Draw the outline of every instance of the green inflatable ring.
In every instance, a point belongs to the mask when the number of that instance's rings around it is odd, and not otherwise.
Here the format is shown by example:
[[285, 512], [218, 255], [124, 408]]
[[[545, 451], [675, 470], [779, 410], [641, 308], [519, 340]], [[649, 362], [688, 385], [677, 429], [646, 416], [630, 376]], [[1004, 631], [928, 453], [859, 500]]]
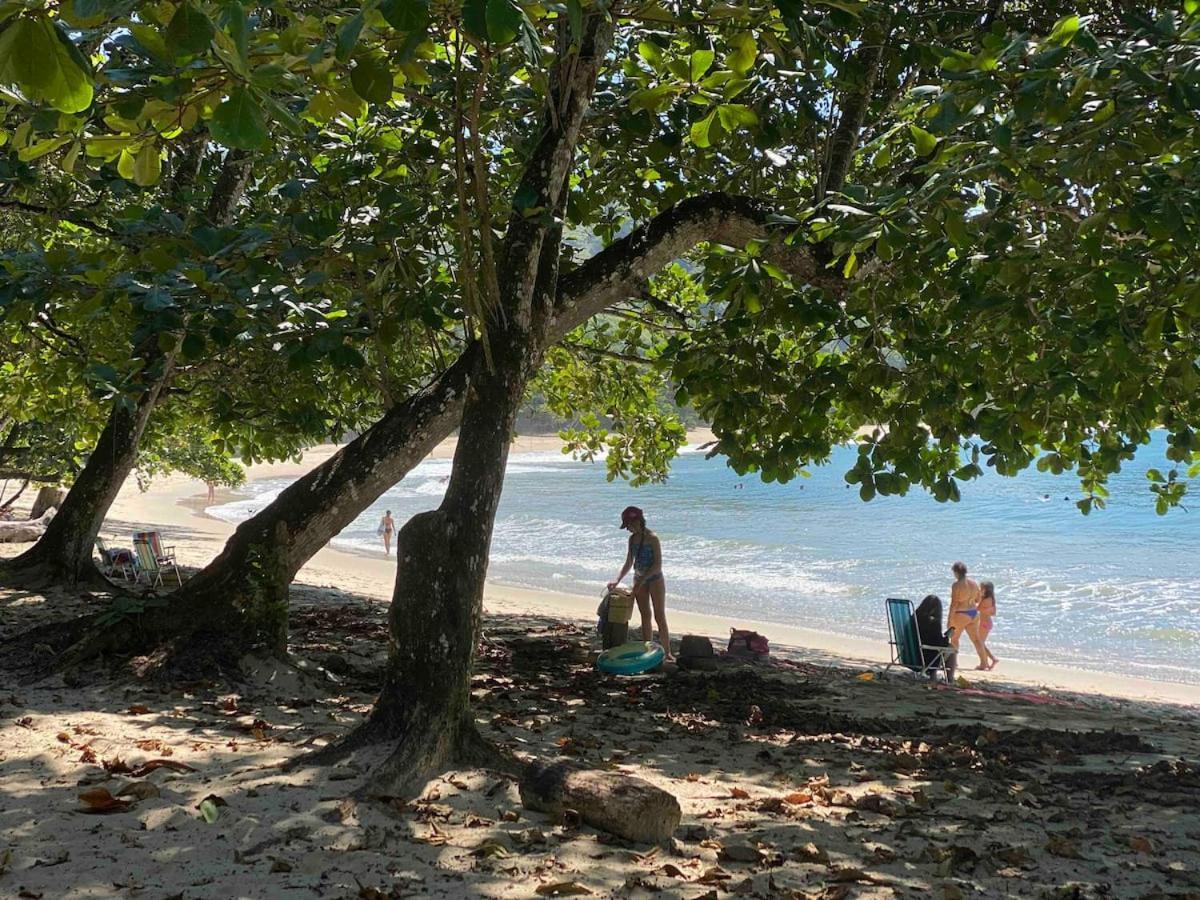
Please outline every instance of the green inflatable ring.
[[597, 660], [597, 668], [606, 673], [628, 675], [642, 673], [658, 667], [665, 659], [665, 652], [662, 646], [655, 642], [631, 642], [610, 649], [602, 653]]

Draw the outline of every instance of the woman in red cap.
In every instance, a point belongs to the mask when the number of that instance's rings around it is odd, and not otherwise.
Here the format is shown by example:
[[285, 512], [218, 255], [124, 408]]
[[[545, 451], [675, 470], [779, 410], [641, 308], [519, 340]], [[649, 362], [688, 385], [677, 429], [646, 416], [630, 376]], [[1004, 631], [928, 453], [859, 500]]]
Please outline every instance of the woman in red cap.
[[650, 641], [652, 637], [650, 610], [652, 600], [654, 617], [658, 627], [659, 640], [666, 653], [666, 659], [672, 659], [669, 631], [665, 613], [665, 583], [662, 571], [661, 546], [658, 537], [647, 528], [643, 511], [635, 506], [629, 506], [621, 514], [621, 528], [630, 531], [627, 556], [617, 580], [608, 584], [610, 590], [618, 585], [632, 567], [634, 574], [632, 593], [637, 601], [641, 615], [643, 640]]

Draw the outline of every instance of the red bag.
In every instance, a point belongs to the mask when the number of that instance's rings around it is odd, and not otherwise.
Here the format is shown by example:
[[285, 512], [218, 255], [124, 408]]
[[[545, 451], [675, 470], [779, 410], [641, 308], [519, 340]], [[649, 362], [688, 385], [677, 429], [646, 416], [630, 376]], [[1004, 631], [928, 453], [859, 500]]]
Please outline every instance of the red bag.
[[769, 654], [769, 643], [767, 638], [751, 630], [731, 629], [731, 633], [727, 652], [731, 655], [756, 660], [765, 659]]

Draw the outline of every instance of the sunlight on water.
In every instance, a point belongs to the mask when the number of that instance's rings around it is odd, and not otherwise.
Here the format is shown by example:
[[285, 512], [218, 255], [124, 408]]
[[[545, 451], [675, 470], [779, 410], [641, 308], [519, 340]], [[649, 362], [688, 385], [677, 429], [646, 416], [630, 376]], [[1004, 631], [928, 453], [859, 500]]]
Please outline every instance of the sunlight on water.
[[[635, 489], [606, 481], [603, 463], [580, 463], [553, 452], [512, 457], [493, 540], [490, 576], [498, 582], [595, 596], [621, 568], [626, 538], [616, 525], [620, 509], [631, 503], [642, 506], [662, 541], [671, 605], [736, 618], [765, 620], [887, 640], [882, 600], [890, 595], [918, 599], [930, 591], [948, 598], [951, 561], [966, 560], [973, 576], [996, 582], [999, 612], [991, 642], [998, 655], [1200, 684], [1200, 577], [1193, 562], [1200, 539], [1200, 518], [1183, 510], [1156, 517], [1144, 474], [1150, 466], [1163, 466], [1164, 439], [1161, 435], [1113, 480], [1110, 507], [1084, 518], [1076, 509], [1073, 481], [1031, 471], [1011, 480], [990, 474], [964, 486], [962, 503], [943, 505], [920, 493], [862, 503], [841, 477], [853, 460], [853, 449], [838, 450], [830, 466], [813, 468], [813, 477], [778, 486], [736, 476], [721, 460], [688, 451], [677, 460], [668, 483]], [[450, 460], [430, 460], [423, 463], [334, 540], [337, 547], [382, 553], [375, 530], [385, 508], [399, 521], [438, 504], [450, 472]], [[229, 522], [239, 522], [274, 499], [287, 482], [265, 481], [246, 486], [243, 499], [208, 511]]]

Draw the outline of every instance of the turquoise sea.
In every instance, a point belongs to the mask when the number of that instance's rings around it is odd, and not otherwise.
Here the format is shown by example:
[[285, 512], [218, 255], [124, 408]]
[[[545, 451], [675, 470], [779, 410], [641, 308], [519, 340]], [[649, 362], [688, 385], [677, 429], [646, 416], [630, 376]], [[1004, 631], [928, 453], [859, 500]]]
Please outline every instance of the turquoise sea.
[[[738, 476], [722, 461], [691, 449], [680, 456], [667, 483], [636, 488], [606, 480], [603, 463], [580, 462], [555, 453], [512, 455], [492, 548], [490, 578], [497, 582], [596, 597], [624, 562], [625, 534], [616, 527], [623, 506], [640, 505], [662, 540], [669, 606], [727, 618], [773, 622], [886, 640], [883, 600], [890, 595], [918, 599], [931, 591], [948, 600], [951, 562], [964, 559], [974, 577], [995, 582], [999, 612], [990, 642], [998, 656], [1200, 685], [1200, 492], [1197, 509], [1156, 516], [1144, 472], [1153, 466], [1165, 470], [1165, 436], [1159, 433], [1111, 482], [1109, 507], [1085, 517], [1076, 509], [1077, 487], [1073, 479], [1030, 471], [1009, 479], [989, 473], [963, 487], [961, 503], [940, 504], [922, 492], [864, 502], [842, 479], [856, 451], [841, 447], [829, 463], [784, 486]], [[335, 539], [335, 546], [383, 553], [375, 530], [385, 508], [399, 521], [439, 503], [450, 468], [449, 460], [428, 460]], [[234, 523], [271, 500], [288, 482], [267, 480], [248, 484], [237, 501], [208, 511]]]

